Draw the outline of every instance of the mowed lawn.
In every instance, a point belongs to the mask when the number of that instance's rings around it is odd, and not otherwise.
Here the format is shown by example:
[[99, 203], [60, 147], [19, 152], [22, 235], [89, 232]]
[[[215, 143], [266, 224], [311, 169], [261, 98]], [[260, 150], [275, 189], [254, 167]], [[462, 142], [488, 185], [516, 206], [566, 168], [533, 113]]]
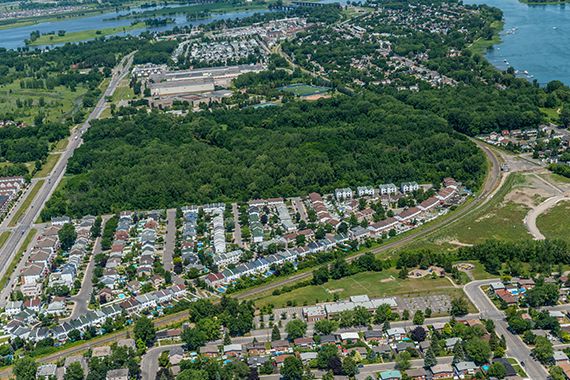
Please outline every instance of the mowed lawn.
[[307, 96], [316, 94], [326, 92], [331, 89], [327, 87], [316, 86], [304, 84], [293, 84], [287, 86], [281, 87], [280, 90], [284, 91], [289, 92], [297, 96]]
[[563, 201], [558, 204], [541, 215], [537, 219], [537, 226], [541, 232], [546, 238], [553, 239], [562, 239], [570, 241], [570, 201]]
[[283, 307], [293, 302], [298, 306], [315, 304], [321, 302], [332, 301], [335, 293], [342, 299], [347, 298], [351, 296], [365, 294], [372, 298], [397, 296], [408, 297], [427, 295], [447, 294], [451, 297], [456, 297], [464, 294], [461, 289], [454, 288], [449, 280], [445, 278], [404, 279], [398, 278], [398, 270], [392, 269], [387, 271], [377, 272], [365, 272], [337, 280], [332, 280], [320, 286], [308, 286], [275, 296], [268, 295], [256, 300], [255, 304], [259, 307], [272, 304], [276, 307]]

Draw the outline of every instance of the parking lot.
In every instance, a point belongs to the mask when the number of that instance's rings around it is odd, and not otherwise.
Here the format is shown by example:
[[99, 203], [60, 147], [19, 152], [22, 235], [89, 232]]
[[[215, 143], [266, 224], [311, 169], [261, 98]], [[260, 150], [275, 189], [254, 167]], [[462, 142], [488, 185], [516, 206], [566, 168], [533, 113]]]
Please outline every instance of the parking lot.
[[401, 310], [407, 310], [412, 313], [418, 310], [424, 310], [429, 307], [434, 314], [442, 313], [446, 313], [450, 310], [451, 299], [446, 295], [429, 295], [431, 296], [413, 297], [407, 298], [401, 297], [397, 297], [397, 301], [398, 305]]

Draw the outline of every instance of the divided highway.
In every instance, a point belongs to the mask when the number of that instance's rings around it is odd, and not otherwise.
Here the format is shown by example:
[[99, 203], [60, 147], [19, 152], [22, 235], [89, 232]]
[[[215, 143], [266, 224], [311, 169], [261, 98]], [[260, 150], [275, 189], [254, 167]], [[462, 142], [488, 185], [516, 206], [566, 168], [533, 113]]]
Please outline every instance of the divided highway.
[[[21, 247], [28, 233], [34, 226], [34, 222], [38, 217], [41, 210], [63, 177], [69, 159], [77, 148], [83, 143], [82, 134], [87, 131], [90, 126], [90, 122], [100, 117], [106, 107], [106, 97], [112, 96], [119, 83], [129, 72], [133, 59], [134, 53], [131, 53], [123, 58], [123, 59], [112, 72], [112, 78], [107, 88], [92, 111], [83, 124], [72, 132], [68, 145], [48, 177], [19, 222], [0, 251], [0, 278], [4, 276], [7, 268], [17, 252]], [[3, 293], [0, 302], [0, 307], [4, 307], [9, 298], [9, 291]], [[11, 288], [13, 285], [13, 280], [15, 275], [12, 280], [6, 288]], [[22, 203], [19, 203], [18, 207], [22, 207]], [[17, 211], [14, 209], [12, 215]]]

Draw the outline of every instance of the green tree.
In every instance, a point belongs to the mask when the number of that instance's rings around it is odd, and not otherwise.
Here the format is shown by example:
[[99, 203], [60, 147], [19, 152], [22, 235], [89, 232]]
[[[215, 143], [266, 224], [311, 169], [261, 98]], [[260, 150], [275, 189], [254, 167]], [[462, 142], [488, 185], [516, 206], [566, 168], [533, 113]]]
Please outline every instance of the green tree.
[[278, 326], [274, 324], [272, 330], [271, 339], [272, 341], [276, 341], [281, 339], [281, 334]]
[[64, 380], [83, 380], [84, 378], [84, 372], [82, 367], [80, 363], [79, 362], [75, 362], [70, 364], [67, 368], [64, 376]]
[[392, 320], [393, 316], [392, 315], [392, 310], [389, 304], [382, 304], [376, 309], [375, 316], [375, 321], [377, 324], [381, 324], [387, 321], [388, 321]]
[[491, 355], [491, 350], [488, 342], [480, 338], [475, 337], [468, 340], [465, 344], [464, 348], [466, 353], [469, 358], [477, 364], [480, 365], [487, 363]]
[[75, 228], [72, 223], [67, 223], [58, 231], [58, 235], [61, 247], [64, 251], [68, 251], [72, 247], [75, 242], [77, 235]]
[[560, 122], [565, 128], [569, 128], [570, 126], [570, 105], [566, 104], [562, 107], [562, 109], [559, 116]]
[[564, 372], [561, 367], [557, 366], [552, 366], [549, 370], [549, 374], [552, 380], [566, 380], [566, 377]]
[[205, 344], [207, 340], [206, 334], [202, 331], [196, 328], [187, 328], [182, 332], [181, 339], [186, 345], [188, 349], [193, 351], [197, 349]]
[[506, 369], [504, 365], [502, 363], [498, 362], [493, 362], [490, 366], [488, 370], [488, 375], [491, 377], [495, 377], [499, 379], [501, 379], [505, 378], [506, 374]]
[[296, 319], [293, 319], [286, 324], [285, 330], [288, 335], [288, 340], [293, 340], [304, 336], [306, 332], [307, 328], [307, 324], [304, 321]]
[[536, 359], [540, 361], [541, 363], [546, 364], [550, 363], [552, 361], [553, 353], [553, 346], [551, 342], [545, 337], [537, 336], [535, 342], [535, 347], [531, 350]]
[[365, 308], [361, 306], [357, 306], [353, 311], [353, 324], [356, 326], [363, 326], [368, 325], [370, 321], [372, 316], [370, 312]]
[[323, 369], [328, 369], [328, 364], [330, 359], [338, 356], [338, 350], [335, 344], [325, 344], [319, 348], [317, 355], [317, 364], [318, 368]]
[[335, 321], [327, 319], [323, 319], [323, 320], [316, 321], [314, 326], [317, 333], [324, 335], [328, 335], [337, 330], [338, 328], [338, 323]]
[[424, 357], [424, 366], [425, 368], [429, 368], [434, 366], [437, 365], [437, 358], [435, 354], [432, 346], [430, 346], [427, 351]]
[[465, 353], [463, 349], [463, 343], [458, 341], [455, 345], [453, 349], [453, 364], [460, 362], [465, 360]]
[[302, 380], [303, 376], [303, 366], [301, 360], [293, 356], [288, 356], [284, 361], [283, 366], [280, 372], [284, 380]]
[[346, 357], [345, 357], [342, 363], [342, 368], [344, 376], [347, 376], [351, 378], [355, 376], [357, 373], [357, 364], [352, 357], [348, 356]]
[[463, 316], [467, 314], [468, 312], [468, 305], [467, 300], [463, 297], [456, 297], [458, 298], [454, 298], [451, 302], [451, 306], [450, 313], [453, 316]]
[[425, 319], [423, 312], [421, 310], [417, 310], [414, 315], [413, 319], [413, 323], [416, 325], [421, 325], [424, 323]]
[[145, 316], [141, 316], [135, 324], [134, 329], [134, 335], [135, 339], [139, 339], [143, 341], [147, 347], [150, 347], [153, 343], [155, 339], [155, 333], [156, 333], [154, 325], [150, 319]]
[[411, 354], [407, 351], [403, 351], [398, 354], [396, 358], [396, 366], [399, 370], [404, 371], [410, 368], [411, 366], [411, 361], [410, 363], [411, 358]]
[[97, 216], [92, 226], [90, 231], [91, 237], [92, 238], [94, 239], [101, 236], [101, 232], [102, 220], [101, 216]]
[[13, 373], [14, 373], [16, 380], [35, 380], [36, 378], [37, 365], [35, 361], [29, 357], [25, 356], [16, 360], [14, 363]]

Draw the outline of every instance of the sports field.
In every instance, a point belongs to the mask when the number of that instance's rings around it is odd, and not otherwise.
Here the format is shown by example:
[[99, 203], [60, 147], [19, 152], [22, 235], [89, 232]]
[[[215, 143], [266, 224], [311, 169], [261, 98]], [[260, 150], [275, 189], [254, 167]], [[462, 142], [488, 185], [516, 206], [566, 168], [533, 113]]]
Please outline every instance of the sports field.
[[324, 284], [319, 286], [314, 285], [301, 288], [276, 296], [268, 295], [255, 301], [258, 308], [272, 303], [276, 307], [283, 307], [294, 301], [297, 305], [312, 304], [333, 300], [335, 293], [341, 300], [351, 296], [365, 294], [372, 298], [399, 296], [404, 297], [413, 297], [425, 295], [447, 295], [453, 298], [464, 295], [462, 289], [454, 288], [450, 281], [445, 278], [431, 279], [433, 278], [413, 279], [409, 278], [404, 280], [398, 278], [398, 272], [395, 268], [380, 272], [364, 272], [337, 280], [331, 280]]
[[330, 87], [316, 86], [300, 83], [298, 84], [293, 84], [281, 87], [279, 90], [292, 93], [296, 96], [308, 96], [325, 93], [330, 91]]

